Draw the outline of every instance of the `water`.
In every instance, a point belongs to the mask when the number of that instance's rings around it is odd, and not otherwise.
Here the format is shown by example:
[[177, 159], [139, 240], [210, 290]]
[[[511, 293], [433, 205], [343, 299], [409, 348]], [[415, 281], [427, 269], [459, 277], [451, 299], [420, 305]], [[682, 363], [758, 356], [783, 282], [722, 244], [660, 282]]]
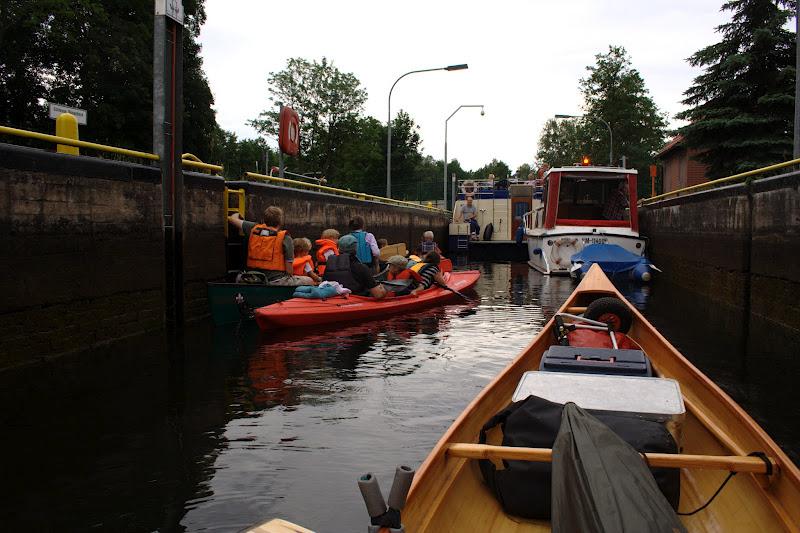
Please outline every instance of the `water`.
[[[1, 445], [4, 458], [0, 521], [7, 529], [106, 531], [234, 531], [272, 517], [283, 517], [319, 531], [364, 531], [368, 518], [356, 485], [357, 475], [372, 470], [388, 492], [395, 464], [419, 465], [448, 426], [488, 381], [510, 362], [575, 288], [570, 279], [543, 277], [523, 264], [481, 264], [482, 277], [476, 287], [479, 303], [456, 301], [444, 307], [379, 322], [262, 338], [256, 329], [215, 328], [205, 323], [190, 327], [181, 346], [170, 346], [158, 335], [130, 340], [107, 349], [4, 376], [0, 414], [6, 436]], [[688, 355], [698, 352], [698, 364], [742, 402], [789, 451], [796, 451], [800, 437], [785, 427], [797, 419], [796, 409], [773, 410], [776, 400], [792, 394], [791, 385], [765, 399], [751, 373], [740, 371], [747, 354], [720, 360], [690, 313], [674, 315], [679, 296], [674, 288], [623, 287], [624, 292]], [[721, 350], [736, 348], [736, 339], [727, 336]]]

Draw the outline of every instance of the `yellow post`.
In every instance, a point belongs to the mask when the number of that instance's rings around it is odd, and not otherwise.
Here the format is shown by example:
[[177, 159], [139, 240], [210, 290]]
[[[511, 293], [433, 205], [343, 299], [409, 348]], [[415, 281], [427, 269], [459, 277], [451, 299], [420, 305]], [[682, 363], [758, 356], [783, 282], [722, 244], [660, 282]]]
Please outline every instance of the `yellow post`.
[[[78, 125], [76, 117], [69, 113], [61, 113], [56, 120], [56, 136], [70, 138], [68, 139], [79, 140], [78, 131]], [[79, 148], [67, 145], [57, 144], [57, 152], [75, 155], [79, 155]]]

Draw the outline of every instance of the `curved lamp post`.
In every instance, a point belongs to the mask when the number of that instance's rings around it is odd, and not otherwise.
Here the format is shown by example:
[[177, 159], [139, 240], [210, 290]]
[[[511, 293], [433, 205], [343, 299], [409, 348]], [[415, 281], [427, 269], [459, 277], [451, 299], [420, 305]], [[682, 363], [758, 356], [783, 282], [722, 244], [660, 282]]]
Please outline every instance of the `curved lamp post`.
[[[447, 150], [448, 122], [461, 108], [481, 108], [481, 116], [485, 116], [484, 105], [460, 105], [445, 121], [444, 151], [444, 180], [443, 184], [445, 209], [447, 209], [446, 203], [447, 195], [448, 173], [447, 170], [448, 165]], [[456, 198], [455, 184], [453, 184], [452, 196], [455, 203], [455, 196]]]
[[610, 143], [609, 154], [609, 167], [613, 166], [613, 134], [610, 126], [608, 122], [601, 118], [593, 115], [573, 115], [557, 114], [553, 117], [557, 119], [580, 118], [586, 118], [595, 119], [600, 121], [607, 127], [609, 134]]
[[457, 64], [444, 67], [417, 70], [409, 71], [397, 78], [390, 88], [388, 99], [388, 118], [387, 123], [388, 127], [387, 134], [387, 188], [386, 197], [391, 199], [391, 98], [392, 92], [396, 84], [403, 78], [411, 74], [444, 70], [449, 71], [463, 70], [468, 68], [468, 64]]

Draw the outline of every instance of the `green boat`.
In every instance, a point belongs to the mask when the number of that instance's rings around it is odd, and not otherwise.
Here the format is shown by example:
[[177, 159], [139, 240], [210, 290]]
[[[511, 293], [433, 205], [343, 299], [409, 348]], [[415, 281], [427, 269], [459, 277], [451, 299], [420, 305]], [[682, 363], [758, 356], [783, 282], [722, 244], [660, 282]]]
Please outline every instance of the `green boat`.
[[217, 326], [236, 323], [243, 319], [252, 319], [252, 310], [281, 301], [289, 299], [297, 288], [293, 286], [272, 286], [254, 283], [218, 282], [211, 282], [207, 284], [210, 310], [214, 322]]

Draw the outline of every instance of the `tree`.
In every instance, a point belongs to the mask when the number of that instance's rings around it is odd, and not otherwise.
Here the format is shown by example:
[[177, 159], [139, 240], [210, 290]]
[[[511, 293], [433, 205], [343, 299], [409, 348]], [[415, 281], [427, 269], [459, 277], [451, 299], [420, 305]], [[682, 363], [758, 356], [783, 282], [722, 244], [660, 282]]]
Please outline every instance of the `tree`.
[[352, 129], [361, 113], [367, 94], [354, 74], [341, 71], [324, 57], [319, 61], [311, 61], [301, 58], [288, 59], [286, 69], [268, 74], [270, 100], [274, 104], [261, 112], [258, 117], [247, 122], [264, 135], [275, 137], [278, 133], [279, 103], [292, 107], [300, 115], [302, 140], [300, 155], [295, 163], [300, 171], [319, 171], [329, 176], [336, 175], [337, 158], [347, 136], [353, 133]]
[[471, 178], [477, 180], [486, 180], [490, 174], [494, 175], [496, 180], [504, 179], [509, 177], [511, 173], [509, 166], [504, 162], [495, 158], [493, 158], [491, 162], [476, 170], [471, 172]]
[[539, 138], [536, 160], [540, 164], [546, 163], [553, 167], [571, 165], [580, 160], [584, 152], [584, 141], [585, 135], [581, 128], [582, 122], [575, 120], [563, 120], [549, 119], [545, 123]]
[[617, 46], [609, 46], [609, 53], [596, 55], [596, 64], [586, 68], [591, 74], [579, 82], [585, 101], [586, 117], [580, 129], [584, 131], [584, 140], [588, 142], [588, 152], [594, 162], [607, 162], [609, 150], [609, 134], [605, 125], [599, 120], [592, 120], [592, 117], [604, 119], [610, 126], [613, 133], [614, 165], [623, 154], [627, 160], [626, 167], [639, 169], [639, 187], [641, 191], [647, 180], [647, 169], [654, 160], [655, 153], [665, 142], [666, 116], [660, 112], [645, 86], [644, 81], [638, 71], [633, 67], [625, 49]]
[[795, 34], [784, 27], [793, 14], [795, 4], [787, 1], [757, 0], [731, 0], [722, 5], [723, 10], [732, 12], [732, 21], [718, 27], [722, 40], [695, 53], [688, 60], [691, 65], [704, 67], [704, 71], [685, 93], [684, 105], [691, 106], [677, 116], [691, 122], [679, 130], [685, 138], [687, 146], [701, 151], [700, 159], [709, 166], [708, 177], [717, 178], [790, 159], [792, 151], [795, 69]]
[[[152, 150], [152, 120], [153, 6], [151, 0], [133, 0], [126, 2], [101, 2], [97, 0], [63, 0], [0, 1], [0, 102], [0, 123], [42, 131], [53, 131], [53, 125], [46, 115], [45, 100], [83, 108], [89, 110], [89, 123], [81, 128], [81, 137], [96, 142], [147, 151]], [[185, 17], [184, 48], [184, 149], [207, 159], [216, 125], [212, 94], [203, 73], [197, 38], [205, 19], [204, 0], [185, 0], [184, 5]]]
[[579, 82], [584, 101], [585, 116], [581, 119], [557, 121], [553, 119], [547, 121], [540, 136], [537, 161], [555, 166], [573, 164], [587, 154], [595, 164], [605, 164], [608, 160], [610, 138], [608, 130], [603, 120], [609, 124], [613, 134], [613, 165], [619, 164], [619, 159], [624, 155], [627, 161], [626, 166], [640, 170], [640, 189], [647, 180], [645, 170], [653, 162], [655, 153], [663, 144], [665, 139], [666, 117], [658, 109], [647, 90], [640, 74], [633, 66], [624, 48], [610, 45], [607, 53], [595, 55], [596, 63], [586, 67], [590, 74]]
[[524, 163], [518, 167], [514, 175], [519, 179], [527, 179], [532, 169], [530, 164]]

